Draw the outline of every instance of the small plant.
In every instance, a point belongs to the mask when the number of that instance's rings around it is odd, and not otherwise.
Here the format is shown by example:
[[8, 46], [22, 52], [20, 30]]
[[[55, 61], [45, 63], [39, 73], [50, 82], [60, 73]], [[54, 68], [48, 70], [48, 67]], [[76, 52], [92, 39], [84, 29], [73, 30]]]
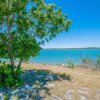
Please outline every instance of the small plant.
[[9, 100], [9, 96], [8, 93], [5, 93], [4, 96], [4, 100]]
[[74, 64], [71, 60], [68, 60], [66, 64], [67, 67], [70, 68], [74, 68], [75, 65]]
[[[67, 32], [71, 24], [71, 20], [65, 16], [60, 8], [56, 9], [56, 5], [54, 4], [46, 4], [46, 2], [44, 0], [0, 0], [0, 58], [3, 59], [8, 60], [9, 58], [9, 64], [11, 65], [5, 65], [0, 67], [0, 75], [1, 79], [0, 80], [0, 84], [3, 85], [3, 84], [6, 86], [18, 85], [19, 83], [20, 77], [19, 79], [20, 73], [20, 67], [24, 60], [28, 60], [31, 58], [29, 57], [34, 57], [39, 54], [40, 50], [42, 49], [40, 45], [44, 45], [44, 43], [48, 42], [57, 36], [57, 34], [58, 34], [64, 30]], [[35, 5], [35, 7], [33, 6], [28, 6], [29, 10], [28, 11], [25, 9], [29, 1], [31, 1], [31, 4]], [[15, 63], [17, 59], [18, 63], [18, 64]]]
[[96, 60], [96, 66], [99, 67], [100, 67], [100, 56], [98, 56]]
[[21, 80], [22, 82], [21, 76], [21, 72], [22, 74], [21, 68], [19, 67], [14, 70], [12, 70], [11, 65], [7, 64], [4, 62], [0, 64], [0, 87], [15, 87], [21, 85]]
[[87, 57], [83, 57], [85, 58], [81, 58], [82, 65], [83, 64], [91, 64], [92, 63], [92, 59]]
[[82, 58], [81, 59], [81, 63], [85, 68], [89, 68], [90, 66], [94, 66], [92, 59], [88, 57], [84, 57]]

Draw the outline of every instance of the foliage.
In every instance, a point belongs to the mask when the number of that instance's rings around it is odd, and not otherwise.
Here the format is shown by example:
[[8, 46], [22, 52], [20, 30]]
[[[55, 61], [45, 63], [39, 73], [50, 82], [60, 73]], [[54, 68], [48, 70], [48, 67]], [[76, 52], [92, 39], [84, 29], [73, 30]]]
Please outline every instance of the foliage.
[[75, 65], [74, 64], [71, 60], [68, 60], [66, 64], [67, 67], [70, 68], [74, 68]]
[[83, 66], [83, 67], [87, 68], [91, 67], [90, 68], [94, 69], [95, 67], [94, 63], [91, 58], [87, 57], [83, 57], [82, 59], [81, 57], [81, 62]]
[[12, 70], [11, 65], [7, 64], [5, 62], [1, 64], [0, 65], [0, 87], [13, 87], [14, 86], [15, 87], [21, 85], [21, 80], [22, 82], [21, 76], [21, 72], [22, 72], [20, 67], [19, 66], [16, 70]]
[[[45, 0], [0, 0], [0, 58], [9, 59], [10, 61], [10, 65], [5, 65], [7, 64], [1, 65], [1, 76], [3, 77], [0, 84], [3, 85], [8, 86], [17, 84], [18, 86], [19, 82], [18, 83], [19, 79], [20, 71], [20, 67], [18, 66], [21, 66], [23, 60], [27, 60], [31, 57], [29, 56], [33, 56], [33, 57], [37, 55], [41, 49], [41, 45], [42, 45], [55, 37], [56, 37], [57, 34], [64, 30], [68, 31], [69, 27], [70, 27], [71, 21], [65, 16], [60, 8], [57, 9], [55, 5], [53, 4], [47, 4], [43, 1]], [[19, 59], [19, 61], [18, 65], [15, 65], [16, 58], [17, 59]], [[30, 2], [32, 6], [28, 6]], [[18, 75], [18, 76], [15, 75], [19, 74]], [[4, 72], [6, 71], [7, 73]], [[4, 77], [3, 75], [4, 73]]]
[[8, 93], [5, 93], [4, 96], [4, 100], [9, 100], [9, 96]]
[[100, 56], [98, 56], [96, 60], [96, 66], [100, 68]]
[[88, 57], [84, 57], [82, 58], [81, 59], [81, 63], [84, 64], [92, 64], [92, 59]]
[[[22, 60], [25, 59], [29, 59], [30, 56], [34, 56], [38, 54], [41, 49], [40, 46], [40, 45], [45, 43], [44, 42], [48, 41], [55, 37], [57, 34], [63, 30], [69, 31], [68, 30], [68, 29], [71, 23], [71, 21], [65, 16], [60, 8], [56, 9], [55, 5], [53, 4], [47, 4], [43, 1], [45, 0], [31, 0], [29, 3], [29, 0], [0, 0], [0, 57], [5, 58], [10, 58], [11, 64], [14, 65], [13, 63], [16, 58], [18, 58]], [[34, 6], [28, 6], [29, 4], [30, 3]]]

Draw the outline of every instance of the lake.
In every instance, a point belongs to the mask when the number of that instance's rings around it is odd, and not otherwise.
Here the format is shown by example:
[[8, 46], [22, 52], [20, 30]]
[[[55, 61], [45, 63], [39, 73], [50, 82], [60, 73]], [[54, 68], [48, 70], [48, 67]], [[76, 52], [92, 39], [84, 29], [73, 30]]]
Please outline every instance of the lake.
[[42, 50], [41, 50], [39, 55], [35, 57], [31, 57], [30, 60], [30, 62], [37, 63], [52, 64], [64, 64], [68, 61], [66, 60], [71, 60], [72, 61], [76, 64], [80, 64], [81, 62], [80, 58], [81, 59], [83, 57], [88, 57], [92, 59], [93, 59], [94, 62], [99, 54], [100, 56], [100, 49], [44, 49]]

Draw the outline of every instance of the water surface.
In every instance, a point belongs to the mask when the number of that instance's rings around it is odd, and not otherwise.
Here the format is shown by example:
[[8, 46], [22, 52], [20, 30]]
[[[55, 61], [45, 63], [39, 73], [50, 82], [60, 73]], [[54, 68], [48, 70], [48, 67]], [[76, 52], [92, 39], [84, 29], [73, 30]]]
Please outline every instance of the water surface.
[[100, 56], [100, 49], [43, 49], [45, 50], [41, 50], [39, 55], [33, 58], [34, 57], [31, 57], [30, 62], [40, 63], [53, 64], [65, 64], [67, 60], [71, 60], [72, 61], [76, 64], [78, 64], [82, 61], [79, 60], [83, 57], [88, 57], [92, 59], [93, 59], [94, 62], [99, 54]]

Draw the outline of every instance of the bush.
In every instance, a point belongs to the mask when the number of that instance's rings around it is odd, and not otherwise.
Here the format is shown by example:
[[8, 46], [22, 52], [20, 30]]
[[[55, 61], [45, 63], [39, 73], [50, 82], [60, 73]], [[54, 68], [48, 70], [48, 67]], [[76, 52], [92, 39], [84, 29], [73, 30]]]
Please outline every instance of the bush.
[[72, 61], [67, 61], [66, 66], [69, 68], [74, 68], [75, 65], [74, 64]]
[[83, 67], [88, 68], [95, 69], [96, 68], [95, 63], [96, 62], [92, 62], [94, 61], [90, 58], [88, 57], [84, 57], [82, 58], [81, 59], [81, 63]]
[[15, 87], [21, 85], [22, 81], [21, 76], [22, 71], [20, 67], [19, 67], [14, 70], [12, 70], [11, 65], [7, 64], [4, 62], [5, 63], [1, 63], [0, 66], [0, 87]]
[[100, 56], [98, 56], [96, 60], [96, 66], [100, 68]]
[[82, 59], [81, 57], [81, 63], [84, 64], [92, 64], [92, 59], [87, 57], [83, 57]]

